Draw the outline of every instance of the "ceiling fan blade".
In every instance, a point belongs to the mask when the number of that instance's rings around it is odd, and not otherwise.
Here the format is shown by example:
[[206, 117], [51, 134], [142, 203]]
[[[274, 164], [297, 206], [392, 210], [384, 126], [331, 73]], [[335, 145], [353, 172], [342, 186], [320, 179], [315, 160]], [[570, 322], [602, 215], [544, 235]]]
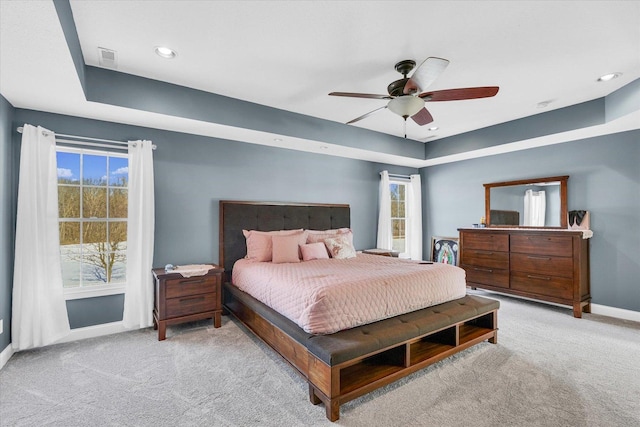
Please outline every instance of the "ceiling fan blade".
[[421, 126], [423, 126], [430, 123], [434, 120], [432, 116], [428, 111], [427, 109], [423, 107], [422, 109], [412, 116], [411, 117], [414, 121], [416, 123]]
[[491, 86], [489, 87], [477, 87], [442, 90], [430, 92], [424, 92], [418, 96], [426, 101], [449, 101], [473, 99], [492, 97], [498, 93], [499, 87], [495, 86]]
[[331, 96], [353, 97], [357, 98], [380, 99], [390, 100], [392, 97], [388, 95], [369, 94], [361, 93], [338, 92], [332, 92], [328, 94]]
[[406, 84], [403, 90], [403, 94], [410, 94], [425, 90], [428, 87], [434, 82], [441, 73], [445, 70], [449, 63], [446, 59], [434, 57], [429, 57], [418, 66]]
[[351, 124], [361, 120], [378, 111], [387, 108], [386, 104], [385, 106], [378, 108], [367, 113], [348, 122], [345, 124]]

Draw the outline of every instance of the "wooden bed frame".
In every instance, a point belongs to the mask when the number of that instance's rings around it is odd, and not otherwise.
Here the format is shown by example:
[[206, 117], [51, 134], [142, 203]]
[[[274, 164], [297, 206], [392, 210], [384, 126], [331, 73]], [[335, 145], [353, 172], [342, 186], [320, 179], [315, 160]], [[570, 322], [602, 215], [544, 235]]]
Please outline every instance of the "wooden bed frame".
[[314, 335], [306, 333], [294, 323], [229, 283], [234, 262], [247, 254], [242, 228], [266, 231], [285, 229], [332, 229], [350, 226], [350, 210], [348, 205], [323, 204], [293, 204], [261, 202], [220, 201], [220, 262], [225, 269], [227, 277], [223, 292], [224, 308], [279, 354], [308, 381], [310, 402], [314, 404], [324, 403], [327, 418], [333, 422], [339, 418], [340, 405], [361, 396], [483, 341], [497, 343], [497, 312], [499, 305], [497, 301], [475, 296], [467, 296], [460, 299], [377, 322], [328, 335]]

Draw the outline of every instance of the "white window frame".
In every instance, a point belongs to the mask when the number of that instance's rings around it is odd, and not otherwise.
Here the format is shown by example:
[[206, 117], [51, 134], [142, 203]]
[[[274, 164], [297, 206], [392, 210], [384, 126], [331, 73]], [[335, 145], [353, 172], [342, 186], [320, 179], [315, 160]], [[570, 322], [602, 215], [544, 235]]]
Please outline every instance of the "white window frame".
[[[120, 283], [85, 286], [81, 286], [70, 288], [63, 288], [63, 292], [65, 300], [72, 300], [113, 295], [124, 294], [126, 286], [126, 276], [124, 281]], [[56, 146], [56, 152], [76, 153], [83, 155], [93, 155], [111, 157], [128, 158], [128, 154], [112, 151], [62, 146]], [[108, 180], [105, 187], [108, 192], [111, 187]], [[82, 197], [80, 197], [80, 211], [82, 214]], [[80, 167], [80, 171], [84, 170], [81, 159]], [[108, 218], [104, 218], [107, 224], [107, 231], [109, 222]], [[82, 178], [80, 178], [80, 187], [82, 190]], [[107, 160], [107, 172], [109, 168], [109, 164]], [[107, 202], [107, 213], [108, 211], [108, 200]], [[126, 222], [128, 227], [128, 217]], [[82, 222], [82, 216], [79, 221]], [[127, 192], [129, 188], [127, 185]]]
[[[401, 179], [394, 178], [389, 180], [389, 188], [391, 208], [391, 235], [392, 249], [394, 240], [393, 230], [393, 226], [394, 220], [399, 219], [404, 220], [405, 228], [405, 233], [404, 246], [403, 250], [399, 252], [399, 256], [402, 257], [407, 254], [406, 236], [407, 230], [407, 194], [409, 187], [409, 181]], [[404, 188], [404, 203], [405, 207], [404, 212], [404, 217], [394, 217], [392, 211], [393, 213], [393, 204], [394, 202], [391, 196], [392, 193], [391, 186], [395, 184], [396, 185], [402, 185]]]

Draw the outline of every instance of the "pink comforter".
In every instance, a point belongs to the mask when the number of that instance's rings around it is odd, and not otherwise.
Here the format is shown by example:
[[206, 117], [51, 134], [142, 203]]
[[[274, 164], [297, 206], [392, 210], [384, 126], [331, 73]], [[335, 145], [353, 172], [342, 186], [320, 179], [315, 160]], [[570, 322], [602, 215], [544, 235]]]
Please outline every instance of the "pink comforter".
[[234, 264], [232, 279], [233, 284], [296, 323], [307, 332], [315, 334], [328, 334], [463, 297], [466, 293], [465, 271], [458, 267], [441, 263], [427, 264], [376, 255], [358, 254], [356, 258], [346, 259], [328, 259], [278, 264], [241, 259]]

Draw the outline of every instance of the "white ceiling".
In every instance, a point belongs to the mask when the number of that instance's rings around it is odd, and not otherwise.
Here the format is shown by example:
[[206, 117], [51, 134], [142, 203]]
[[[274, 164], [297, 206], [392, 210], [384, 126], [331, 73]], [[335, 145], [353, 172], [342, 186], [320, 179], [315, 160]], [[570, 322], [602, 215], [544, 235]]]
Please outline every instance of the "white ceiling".
[[[434, 132], [407, 121], [407, 136], [423, 142], [450, 136], [606, 96], [640, 76], [640, 1], [462, 1], [434, 1], [412, 2], [390, 1], [81, 1], [70, 1], [86, 65], [98, 66], [98, 47], [116, 50], [119, 71], [207, 91], [276, 108], [343, 123], [384, 105], [387, 101], [333, 97], [326, 95], [332, 91], [360, 92], [386, 94], [387, 84], [402, 77], [392, 68], [398, 60], [413, 59], [419, 63], [430, 55], [445, 58], [451, 63], [429, 90], [495, 85], [501, 88], [496, 98], [426, 104], [440, 129]], [[223, 126], [87, 102], [82, 93], [52, 1], [0, 1], [0, 92], [16, 107], [54, 112], [274, 145], [272, 137]], [[403, 120], [386, 109], [352, 125], [402, 137]], [[154, 46], [168, 46], [179, 52], [177, 57], [168, 61], [154, 54]], [[607, 83], [595, 82], [599, 75], [621, 71], [623, 76]], [[350, 156], [383, 161], [365, 153], [352, 153]], [[536, 105], [543, 101], [552, 101], [544, 110]]]

